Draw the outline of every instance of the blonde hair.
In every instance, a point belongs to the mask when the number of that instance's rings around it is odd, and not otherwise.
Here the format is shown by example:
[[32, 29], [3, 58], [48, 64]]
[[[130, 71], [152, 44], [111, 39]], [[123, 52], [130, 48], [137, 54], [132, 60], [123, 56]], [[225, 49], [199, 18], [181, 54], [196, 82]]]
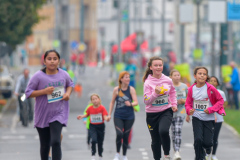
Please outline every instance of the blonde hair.
[[130, 75], [129, 72], [125, 71], [122, 71], [119, 75], [118, 81], [119, 83], [119, 89], [121, 89], [121, 85], [122, 85], [121, 79], [126, 75]]
[[176, 69], [172, 69], [170, 72], [170, 76], [172, 76], [174, 72], [178, 72], [179, 74], [181, 73], [177, 70]]
[[101, 99], [99, 95], [95, 93], [93, 93], [92, 95], [91, 93], [90, 99], [92, 104], [92, 97], [95, 96], [99, 98], [100, 100], [100, 105], [101, 103]]
[[159, 57], [155, 56], [153, 57], [151, 57], [148, 62], [147, 64], [147, 68], [143, 77], [143, 81], [144, 83], [147, 78], [149, 74], [153, 74], [151, 69], [150, 68], [152, 64], [153, 61], [156, 60], [161, 60], [164, 65], [163, 59]]

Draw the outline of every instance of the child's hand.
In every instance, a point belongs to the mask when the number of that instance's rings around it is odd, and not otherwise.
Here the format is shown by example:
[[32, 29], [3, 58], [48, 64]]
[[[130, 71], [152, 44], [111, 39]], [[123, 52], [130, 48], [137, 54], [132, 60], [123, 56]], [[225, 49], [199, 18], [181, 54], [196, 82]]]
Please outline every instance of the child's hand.
[[62, 100], [68, 101], [70, 99], [70, 95], [67, 93], [66, 92], [63, 96]]
[[173, 112], [177, 112], [178, 110], [179, 109], [175, 106], [172, 107]]
[[188, 114], [186, 117], [186, 122], [188, 122], [189, 124], [190, 120], [190, 116]]
[[156, 94], [160, 94], [161, 90], [160, 86], [156, 86], [155, 88], [155, 92]]
[[108, 115], [108, 123], [111, 119], [111, 115]]
[[209, 113], [208, 109], [206, 109], [203, 111], [207, 114], [209, 114]]
[[86, 121], [82, 122], [86, 125]]
[[48, 87], [44, 89], [45, 94], [49, 95], [53, 93], [54, 89], [54, 87], [52, 86], [50, 87]]
[[78, 115], [77, 118], [79, 120], [81, 120], [83, 117], [83, 115]]
[[196, 109], [191, 109], [190, 111], [190, 115], [194, 115], [193, 114], [195, 110]]

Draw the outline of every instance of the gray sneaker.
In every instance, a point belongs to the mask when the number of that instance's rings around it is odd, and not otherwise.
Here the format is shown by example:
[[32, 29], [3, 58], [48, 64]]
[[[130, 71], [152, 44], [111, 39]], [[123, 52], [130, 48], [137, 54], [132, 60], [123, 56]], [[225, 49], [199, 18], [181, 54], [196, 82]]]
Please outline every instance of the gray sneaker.
[[163, 160], [171, 160], [171, 158], [169, 154], [168, 156], [164, 156]]

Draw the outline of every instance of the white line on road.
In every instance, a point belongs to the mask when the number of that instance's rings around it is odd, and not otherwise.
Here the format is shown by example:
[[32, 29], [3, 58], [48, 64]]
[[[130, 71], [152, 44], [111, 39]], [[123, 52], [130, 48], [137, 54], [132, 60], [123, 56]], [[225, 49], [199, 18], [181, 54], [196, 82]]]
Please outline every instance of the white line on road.
[[193, 144], [191, 143], [184, 143], [183, 146], [186, 147], [193, 147]]
[[146, 148], [139, 148], [139, 152], [140, 150], [141, 152], [146, 150], [144, 149]]
[[146, 152], [142, 152], [143, 157], [144, 156], [147, 156], [149, 154]]
[[26, 136], [20, 135], [18, 136], [3, 136], [0, 138], [4, 140], [15, 139], [26, 139]]
[[86, 138], [86, 135], [75, 134], [72, 134], [68, 135], [69, 140], [70, 139], [73, 139]]

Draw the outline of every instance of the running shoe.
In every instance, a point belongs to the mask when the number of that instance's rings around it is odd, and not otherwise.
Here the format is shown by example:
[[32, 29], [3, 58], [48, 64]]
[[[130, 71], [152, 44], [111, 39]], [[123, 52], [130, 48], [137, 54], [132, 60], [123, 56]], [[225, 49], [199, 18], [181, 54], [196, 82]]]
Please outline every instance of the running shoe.
[[120, 160], [120, 155], [117, 153], [116, 152], [114, 159], [112, 160]]
[[211, 160], [211, 155], [206, 155], [205, 158], [207, 160]]
[[91, 160], [96, 160], [95, 156], [93, 156], [92, 155]]
[[163, 160], [171, 160], [171, 158], [169, 154], [168, 156], [164, 156]]
[[103, 160], [103, 158], [99, 156], [99, 160]]
[[123, 156], [122, 160], [128, 160], [127, 156]]
[[181, 157], [179, 152], [177, 150], [174, 155], [174, 156], [173, 160], [181, 160]]
[[217, 160], [219, 159], [215, 156], [212, 156], [211, 160]]

